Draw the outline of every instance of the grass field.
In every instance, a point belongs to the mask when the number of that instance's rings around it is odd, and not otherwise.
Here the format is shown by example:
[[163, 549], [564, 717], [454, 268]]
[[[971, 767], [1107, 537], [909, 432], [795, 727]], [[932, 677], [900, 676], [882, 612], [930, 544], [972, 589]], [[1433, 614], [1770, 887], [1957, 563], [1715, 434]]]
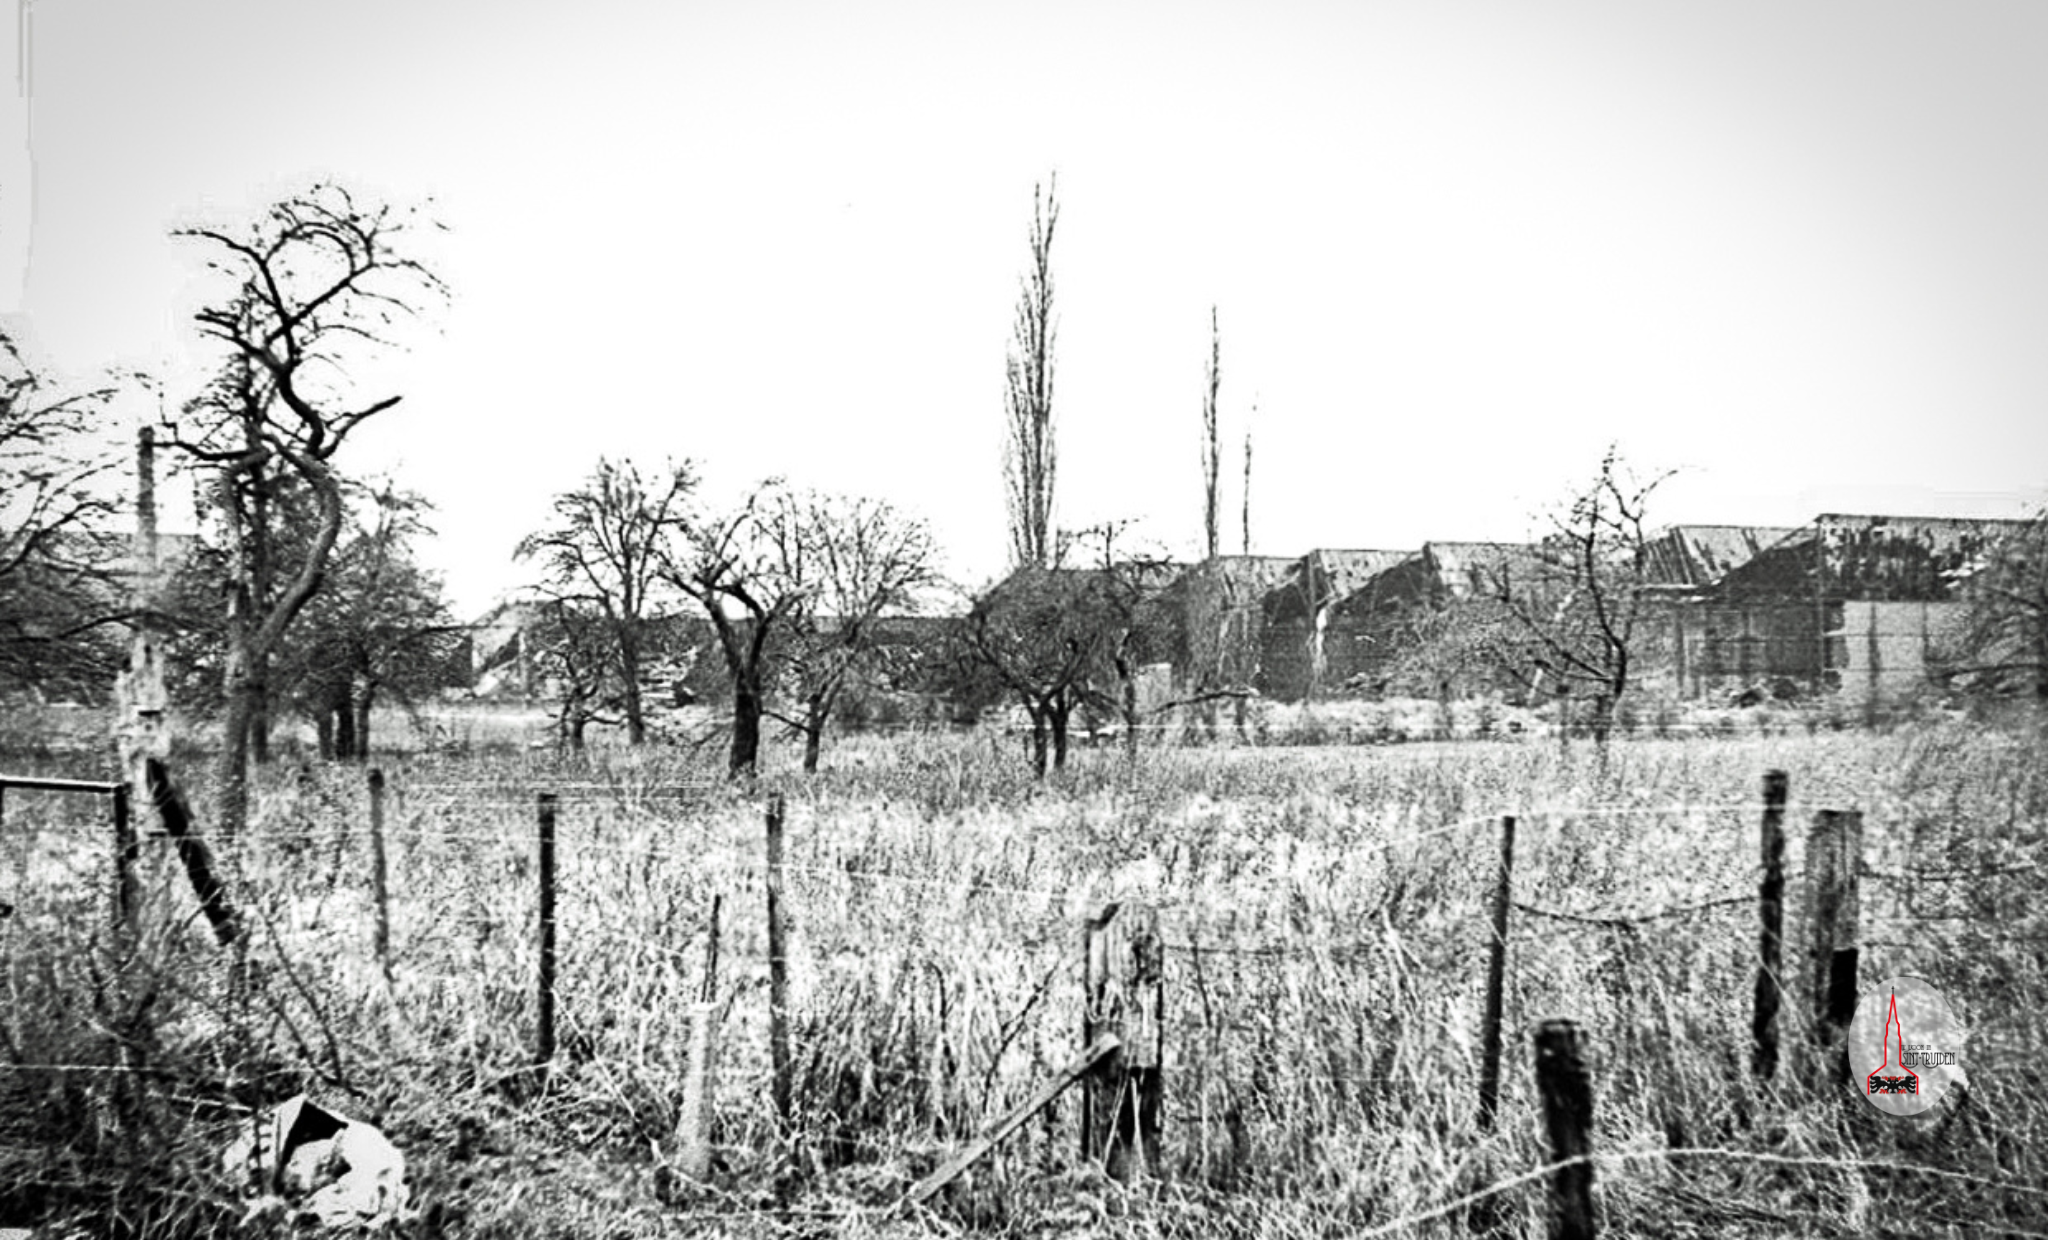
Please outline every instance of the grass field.
[[[434, 750], [388, 760], [391, 980], [375, 960], [366, 786], [361, 768], [286, 763], [263, 774], [249, 836], [221, 853], [246, 916], [253, 984], [236, 988], [167, 846], [146, 843], [140, 942], [123, 949], [108, 932], [105, 812], [83, 799], [11, 792], [0, 842], [0, 959], [8, 991], [0, 1074], [0, 1226], [42, 1225], [51, 1234], [224, 1234], [246, 1213], [217, 1159], [241, 1112], [299, 1091], [382, 1126], [409, 1156], [414, 1235], [1465, 1235], [1469, 1214], [1442, 1205], [1488, 1189], [1508, 1235], [1543, 1235], [1545, 1151], [1527, 1033], [1544, 1016], [1578, 1019], [1591, 1038], [1602, 1234], [1620, 1236], [2048, 1234], [2048, 1107], [2034, 1087], [2048, 1002], [2048, 925], [2035, 868], [2048, 862], [2048, 768], [2039, 741], [1950, 721], [1890, 731], [1616, 741], [1608, 757], [1535, 739], [1407, 746], [1147, 748], [1133, 767], [1105, 748], [1042, 787], [983, 735], [913, 735], [841, 741], [813, 780], [775, 770], [750, 789], [715, 780], [715, 752], [603, 750], [576, 761], [527, 750], [531, 720], [496, 731], [477, 721]], [[1883, 1118], [1791, 1057], [1770, 1086], [1749, 1074], [1761, 775], [1775, 767], [1791, 779], [1787, 960], [1798, 958], [1802, 834], [1819, 807], [1864, 811], [1863, 978], [1914, 973], [1939, 985], [1970, 1030], [1967, 1102], [1916, 1122]], [[1164, 1174], [1124, 1190], [1079, 1161], [1074, 1098], [1063, 1096], [924, 1210], [896, 1205], [911, 1183], [1076, 1054], [1080, 1040], [1081, 922], [1112, 899], [1156, 906], [1166, 944]], [[720, 901], [716, 1161], [706, 1183], [670, 1176], [689, 1006], [701, 992], [712, 902]], [[787, 797], [794, 1124], [783, 1133], [770, 1100], [762, 807], [771, 791]], [[1518, 822], [1512, 919], [1501, 1123], [1482, 1133], [1475, 1114], [1488, 907], [1503, 813]], [[559, 793], [559, 1051], [544, 1084], [533, 1073], [536, 949], [535, 794]], [[1803, 1039], [1798, 992], [1781, 1018], [1788, 1048]], [[47, 751], [9, 760], [11, 771], [73, 761]], [[204, 807], [203, 769], [188, 757], [183, 775]]]

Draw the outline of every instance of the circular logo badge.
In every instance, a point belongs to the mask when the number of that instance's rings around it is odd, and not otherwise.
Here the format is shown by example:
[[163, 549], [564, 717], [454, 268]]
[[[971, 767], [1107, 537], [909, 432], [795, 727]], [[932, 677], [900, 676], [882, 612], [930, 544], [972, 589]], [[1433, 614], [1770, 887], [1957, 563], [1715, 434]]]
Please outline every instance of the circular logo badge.
[[1848, 1031], [1848, 1050], [1852, 1072], [1870, 1105], [1891, 1116], [1913, 1116], [1932, 1109], [1951, 1086], [1966, 1082], [1961, 1060], [1965, 1032], [1941, 994], [1923, 978], [1902, 975], [1884, 979], [1863, 991]]

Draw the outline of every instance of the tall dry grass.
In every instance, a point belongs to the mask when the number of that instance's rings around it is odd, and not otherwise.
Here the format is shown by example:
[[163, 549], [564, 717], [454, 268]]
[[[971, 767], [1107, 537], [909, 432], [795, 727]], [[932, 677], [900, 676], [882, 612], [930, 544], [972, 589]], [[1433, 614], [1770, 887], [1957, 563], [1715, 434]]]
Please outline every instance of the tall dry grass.
[[[1040, 785], [1005, 740], [940, 734], [843, 741], [814, 780], [777, 768], [748, 791], [715, 780], [715, 754], [602, 752], [573, 760], [502, 744], [390, 763], [391, 981], [374, 960], [364, 779], [351, 767], [266, 772], [247, 838], [221, 851], [252, 932], [239, 952], [214, 947], [169, 851], [149, 846], [141, 940], [126, 946], [107, 931], [104, 832], [75, 806], [17, 796], [8, 800], [5, 1074], [0, 1101], [0, 1223], [42, 1221], [149, 1234], [215, 1234], [242, 1216], [213, 1159], [237, 1115], [302, 1089], [385, 1128], [412, 1157], [423, 1234], [917, 1233], [970, 1227], [1000, 1233], [1462, 1234], [1467, 1214], [1432, 1210], [1539, 1167], [1544, 1156], [1525, 1031], [1546, 1015], [1578, 1018], [1593, 1037], [1602, 1207], [1609, 1235], [1788, 1233], [1986, 1234], [2043, 1216], [2048, 1119], [2031, 1086], [2048, 983], [2048, 936], [2035, 891], [2048, 803], [2040, 749], [2002, 733], [1945, 725], [1897, 732], [1618, 742], [1605, 757], [1547, 742], [1315, 749], [1146, 749], [1134, 767], [1105, 749]], [[1940, 985], [1973, 1031], [1969, 1106], [1930, 1124], [1893, 1123], [1795, 1069], [1762, 1086], [1747, 1073], [1760, 776], [1774, 766], [1791, 774], [1794, 874], [1814, 808], [1861, 808], [1866, 815], [1865, 977], [1914, 972]], [[1079, 1040], [1080, 921], [1113, 898], [1156, 904], [1167, 943], [1166, 1177], [1130, 1194], [1078, 1166], [1074, 1102], [1063, 1098], [924, 1213], [893, 1209], [910, 1182], [1074, 1055]], [[717, 1162], [707, 1185], [667, 1176], [686, 1055], [684, 1015], [702, 987], [709, 913], [722, 898]], [[787, 796], [795, 1123], [783, 1132], [770, 1105], [761, 803], [770, 790]], [[1475, 1121], [1487, 905], [1502, 813], [1520, 817], [1514, 899], [1546, 913], [1512, 919], [1502, 1122], [1484, 1134]], [[545, 1079], [531, 1070], [536, 946], [533, 795], [560, 793], [560, 1052]], [[1540, 1231], [1539, 1180], [1496, 1195], [1513, 1226]], [[1978, 877], [1919, 881], [1911, 904], [1899, 876], [1926, 869]], [[1785, 1042], [1798, 1043], [1802, 1008], [1789, 1003]]]

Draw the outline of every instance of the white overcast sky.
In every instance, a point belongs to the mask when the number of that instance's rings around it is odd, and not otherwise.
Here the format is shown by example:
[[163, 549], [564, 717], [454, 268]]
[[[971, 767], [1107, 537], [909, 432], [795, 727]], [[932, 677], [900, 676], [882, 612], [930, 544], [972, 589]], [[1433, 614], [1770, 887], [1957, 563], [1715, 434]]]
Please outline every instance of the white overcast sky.
[[157, 373], [181, 401], [209, 363], [188, 316], [205, 291], [197, 248], [166, 237], [175, 224], [246, 222], [268, 201], [325, 176], [373, 198], [424, 203], [450, 228], [430, 254], [454, 292], [385, 370], [359, 374], [366, 397], [405, 393], [347, 452], [438, 503], [436, 563], [469, 611], [519, 579], [510, 548], [602, 454], [697, 459], [716, 499], [765, 476], [886, 498], [934, 523], [954, 575], [973, 585], [1005, 567], [1001, 377], [1036, 182], [1058, 171], [1060, 524], [1134, 517], [1165, 548], [1192, 554], [1200, 533], [1199, 419], [1211, 304], [1221, 316], [1228, 547], [1236, 546], [1238, 443], [1252, 425], [1254, 550], [1415, 546], [1428, 539], [1518, 538], [1618, 440], [1632, 462], [1683, 471], [1661, 491], [1664, 520], [1797, 525], [1823, 510], [2019, 515], [2048, 476], [2048, 3], [1762, 3], [890, 4], [364, 3], [18, 0], [26, 30], [0, 180], [0, 303], [44, 362], [75, 376], [118, 365]]

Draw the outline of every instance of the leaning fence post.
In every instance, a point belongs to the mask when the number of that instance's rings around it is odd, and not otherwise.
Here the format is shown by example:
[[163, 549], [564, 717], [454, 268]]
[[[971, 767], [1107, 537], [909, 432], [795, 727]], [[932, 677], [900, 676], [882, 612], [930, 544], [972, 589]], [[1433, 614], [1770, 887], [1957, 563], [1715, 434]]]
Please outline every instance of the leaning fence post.
[[145, 784], [166, 833], [172, 837], [193, 889], [221, 947], [231, 946], [242, 936], [239, 918], [229, 901], [226, 887], [215, 872], [211, 850], [193, 828], [193, 818], [188, 801], [173, 781], [166, 765], [161, 759], [150, 757], [144, 760]]
[[1858, 959], [1857, 947], [1859, 911], [1857, 872], [1861, 857], [1862, 817], [1859, 811], [1822, 810], [1817, 814], [1808, 838], [1806, 865], [1811, 925], [1810, 990], [1816, 1048], [1821, 1056], [1816, 1077], [1847, 1079], [1846, 1029], [1854, 1013]]
[[392, 983], [388, 888], [388, 862], [384, 829], [385, 809], [385, 778], [381, 769], [372, 768], [368, 775], [370, 831], [372, 854], [372, 885], [374, 905], [374, 947], [378, 963], [387, 986]]
[[537, 799], [538, 827], [538, 881], [539, 958], [537, 1005], [536, 1062], [543, 1067], [551, 1062], [555, 1049], [556, 913], [556, 866], [555, 843], [557, 811], [557, 793], [541, 792]]
[[1535, 1033], [1537, 1083], [1555, 1167], [1551, 1182], [1553, 1221], [1551, 1235], [1557, 1240], [1590, 1240], [1595, 1234], [1591, 1195], [1593, 1168], [1591, 1162], [1592, 1091], [1584, 1060], [1580, 1026], [1566, 1018], [1542, 1021]]
[[1781, 1005], [1781, 985], [1784, 870], [1784, 814], [1788, 793], [1788, 777], [1783, 770], [1772, 770], [1765, 773], [1763, 786], [1764, 810], [1761, 827], [1761, 856], [1763, 872], [1759, 890], [1761, 929], [1759, 964], [1755, 982], [1753, 1028], [1753, 1072], [1766, 1081], [1774, 1077], [1779, 1055], [1776, 1018]]
[[1163, 952], [1156, 911], [1147, 905], [1111, 903], [1087, 925], [1083, 1041], [1089, 1047], [1106, 1034], [1117, 1038], [1120, 1046], [1098, 1063], [1083, 1090], [1083, 1157], [1103, 1160], [1111, 1177], [1127, 1183], [1138, 1165], [1151, 1170], [1158, 1168], [1161, 1124], [1163, 1027]]
[[770, 986], [770, 1046], [773, 1075], [772, 1092], [778, 1118], [784, 1132], [789, 1133], [793, 1118], [792, 1071], [789, 1037], [786, 938], [782, 906], [783, 888], [783, 854], [784, 798], [779, 792], [771, 797], [766, 815], [767, 863], [766, 881]]
[[114, 860], [113, 920], [117, 941], [132, 942], [135, 930], [137, 907], [139, 902], [136, 866], [139, 854], [139, 846], [130, 808], [129, 785], [124, 781], [115, 782], [111, 787]]
[[1479, 1097], [1479, 1121], [1482, 1131], [1493, 1131], [1498, 1104], [1506, 938], [1510, 907], [1512, 866], [1516, 819], [1511, 815], [1502, 818], [1499, 867], [1493, 903], [1487, 977], [1482, 1026], [1482, 1058]]

